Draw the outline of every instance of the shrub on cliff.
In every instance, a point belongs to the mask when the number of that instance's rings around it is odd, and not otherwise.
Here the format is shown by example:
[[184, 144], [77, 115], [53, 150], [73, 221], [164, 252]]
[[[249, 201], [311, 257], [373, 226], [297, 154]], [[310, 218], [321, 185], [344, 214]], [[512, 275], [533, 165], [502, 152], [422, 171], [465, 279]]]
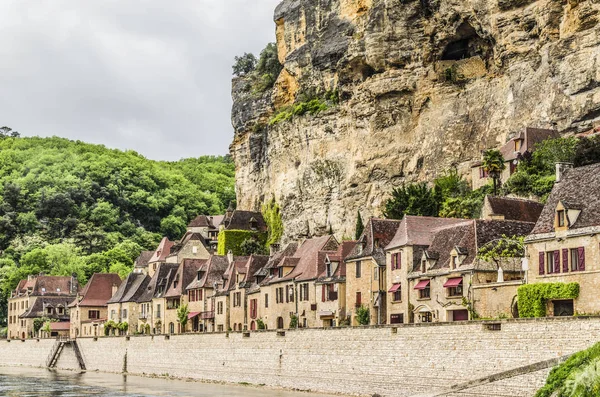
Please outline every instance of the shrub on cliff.
[[248, 74], [252, 72], [256, 69], [257, 60], [255, 56], [251, 53], [245, 53], [241, 56], [234, 56], [234, 64], [232, 67], [234, 75], [238, 76], [243, 76]]

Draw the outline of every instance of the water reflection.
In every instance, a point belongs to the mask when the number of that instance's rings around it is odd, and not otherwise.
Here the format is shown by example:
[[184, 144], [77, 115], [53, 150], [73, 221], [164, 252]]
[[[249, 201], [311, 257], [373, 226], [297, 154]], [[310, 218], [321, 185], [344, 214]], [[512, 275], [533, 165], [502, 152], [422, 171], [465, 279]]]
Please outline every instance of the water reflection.
[[110, 397], [161, 397], [165, 396], [182, 397], [210, 397], [214, 396], [241, 397], [324, 397], [323, 394], [300, 393], [239, 386], [230, 386], [139, 377], [135, 376], [104, 374], [92, 372], [84, 373], [22, 368], [6, 368], [0, 367], [0, 396], [15, 397], [68, 397], [87, 396]]

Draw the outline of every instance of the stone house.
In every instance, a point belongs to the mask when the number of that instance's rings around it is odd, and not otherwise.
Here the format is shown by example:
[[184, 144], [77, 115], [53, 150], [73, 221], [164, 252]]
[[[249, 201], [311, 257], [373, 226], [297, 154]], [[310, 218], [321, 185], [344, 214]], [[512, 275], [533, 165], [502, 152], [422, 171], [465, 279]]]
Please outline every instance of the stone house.
[[147, 273], [151, 278], [157, 270], [160, 263], [164, 263], [171, 252], [171, 248], [175, 244], [166, 237], [164, 237], [159, 244], [157, 248], [154, 252], [151, 258], [148, 260]]
[[[283, 255], [278, 255], [278, 262], [270, 261], [268, 265], [268, 274], [261, 283], [260, 287], [264, 305], [261, 309], [263, 316], [262, 320], [269, 329], [287, 329], [295, 322], [298, 327], [317, 327], [316, 302], [316, 286], [315, 282], [320, 273], [324, 270], [324, 262], [319, 263], [319, 252], [324, 251], [335, 251], [339, 245], [334, 236], [323, 236], [309, 239], [296, 246], [296, 250], [291, 256]], [[283, 250], [289, 253], [294, 245]]]
[[180, 306], [188, 304], [188, 295], [185, 289], [196, 277], [199, 269], [206, 265], [208, 259], [183, 259], [171, 278], [164, 296], [165, 306], [165, 310], [163, 323], [167, 326], [166, 331], [170, 334], [176, 334], [185, 333], [188, 327], [187, 323], [185, 329], [181, 327], [177, 313]]
[[[501, 183], [506, 182], [511, 175], [515, 172], [519, 162], [523, 157], [531, 154], [535, 149], [536, 145], [547, 139], [559, 138], [560, 134], [555, 130], [533, 128], [527, 127], [510, 140], [499, 149], [505, 161], [506, 167], [501, 176]], [[488, 184], [490, 180], [489, 176], [483, 168], [481, 160], [471, 165], [471, 174], [472, 186], [474, 190]]]
[[[526, 236], [533, 228], [534, 224], [529, 222], [494, 220], [470, 220], [437, 231], [430, 246], [423, 253], [420, 262], [415, 264], [408, 275], [408, 304], [415, 322], [463, 321], [473, 319], [473, 313], [490, 310], [480, 305], [495, 299], [487, 299], [483, 303], [475, 294], [475, 287], [504, 280], [522, 282], [523, 272], [521, 265], [522, 258], [498, 258], [498, 263], [490, 263], [477, 258], [481, 248], [495, 244], [505, 236]], [[502, 312], [508, 316], [511, 312], [511, 300], [505, 300]], [[516, 287], [511, 284], [510, 288], [516, 293]]]
[[366, 224], [362, 235], [359, 239], [357, 244], [346, 259], [346, 294], [347, 314], [351, 316], [351, 325], [359, 325], [356, 315], [356, 309], [364, 306], [369, 310], [370, 324], [385, 324], [387, 317], [387, 286], [386, 255], [384, 249], [391, 241], [395, 235], [401, 221], [372, 218]]
[[166, 257], [165, 261], [169, 263], [180, 263], [185, 259], [208, 259], [212, 252], [212, 248], [202, 234], [189, 231], [187, 231], [180, 241], [172, 245], [169, 255]]
[[108, 302], [120, 286], [122, 281], [118, 274], [108, 273], [109, 274], [94, 273], [84, 288], [69, 305], [70, 315], [70, 338], [95, 336], [95, 337], [103, 335], [102, 324], [107, 321], [108, 313]]
[[462, 219], [440, 218], [405, 215], [400, 224], [393, 238], [385, 248], [386, 256], [386, 284], [385, 288], [386, 294], [387, 320], [388, 324], [408, 323], [413, 322], [412, 310], [409, 301], [408, 274], [413, 271], [414, 266], [420, 264], [423, 253], [431, 244], [436, 233], [441, 229], [459, 224], [466, 221]]
[[221, 215], [215, 216], [199, 215], [189, 223], [187, 228], [188, 232], [197, 233], [201, 234], [207, 243], [209, 247], [210, 252], [215, 252], [217, 247], [219, 228], [225, 216]]
[[21, 280], [8, 299], [8, 327], [7, 334], [8, 338], [16, 338], [25, 339], [34, 337], [34, 319], [44, 317], [62, 322], [69, 322], [68, 304], [75, 298], [78, 291], [78, 284], [76, 278], [72, 277], [46, 276], [42, 275], [36, 276], [31, 275], [26, 279]]
[[188, 302], [190, 314], [190, 328], [192, 332], [213, 332], [216, 330], [214, 321], [215, 317], [214, 298], [215, 284], [222, 280], [228, 265], [227, 257], [212, 255], [203, 266], [198, 269], [196, 276], [192, 282], [186, 288], [186, 292], [188, 296]]
[[343, 241], [336, 251], [320, 251], [318, 260], [324, 264], [324, 269], [319, 275], [315, 282], [316, 288], [316, 305], [317, 321], [316, 326], [329, 327], [333, 327], [338, 326], [347, 320], [346, 309], [346, 266], [345, 259], [355, 247], [357, 243], [356, 241]]
[[108, 301], [108, 309], [109, 319], [117, 323], [122, 322], [127, 322], [128, 326], [127, 334], [144, 333], [150, 333], [152, 326], [148, 321], [150, 314], [150, 305], [145, 303], [141, 304], [138, 302], [140, 298], [146, 291], [151, 280], [151, 277], [144, 273], [133, 272], [124, 280], [116, 291]]
[[[165, 293], [178, 267], [178, 264], [157, 261], [149, 263], [148, 271], [151, 278], [145, 291], [137, 300], [140, 313], [144, 312], [146, 317], [146, 323], [151, 325], [152, 334], [161, 334], [166, 332], [165, 319], [166, 302], [164, 298]], [[117, 311], [109, 313], [109, 319], [117, 320]]]
[[[227, 269], [223, 272], [221, 280], [215, 281], [215, 292], [212, 297], [213, 303], [215, 309], [214, 322], [217, 332], [225, 332], [233, 329], [234, 324], [230, 322], [230, 298], [229, 291], [235, 283], [235, 270], [236, 266], [242, 267], [249, 257], [234, 256], [230, 251], [227, 256]], [[238, 323], [236, 321], [235, 326], [237, 332]]]
[[134, 263], [134, 272], [148, 274], [148, 269], [150, 260], [152, 259], [155, 253], [155, 251], [142, 251]]
[[580, 284], [580, 293], [578, 298], [573, 300], [558, 300], [548, 302], [547, 312], [549, 315], [596, 314], [600, 313], [600, 300], [596, 297], [600, 282], [600, 163], [566, 170], [561, 165], [557, 166], [557, 181], [533, 230], [525, 241], [529, 264], [527, 275], [527, 283], [576, 282]]

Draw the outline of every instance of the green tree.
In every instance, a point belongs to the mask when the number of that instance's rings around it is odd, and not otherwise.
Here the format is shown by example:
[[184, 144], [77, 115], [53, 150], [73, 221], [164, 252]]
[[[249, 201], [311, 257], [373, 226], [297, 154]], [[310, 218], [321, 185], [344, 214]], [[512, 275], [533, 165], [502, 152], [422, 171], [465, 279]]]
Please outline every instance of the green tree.
[[438, 216], [439, 210], [439, 203], [434, 190], [428, 187], [426, 183], [411, 183], [404, 184], [398, 188], [393, 189], [391, 198], [386, 201], [383, 212], [386, 217], [390, 219], [401, 219], [406, 215], [433, 216]]
[[482, 260], [496, 265], [496, 268], [501, 268], [504, 263], [511, 262], [512, 264], [511, 268], [517, 268], [525, 254], [524, 245], [524, 236], [512, 236], [502, 235], [502, 237], [491, 241], [481, 246], [478, 252], [477, 257]]
[[265, 246], [259, 241], [255, 238], [247, 238], [240, 244], [239, 251], [240, 255], [244, 256], [255, 255], [263, 255], [267, 254]]
[[500, 151], [495, 149], [491, 149], [484, 152], [482, 166], [485, 171], [489, 174], [493, 181], [493, 189], [494, 195], [497, 195], [497, 189], [498, 183], [501, 177], [502, 173], [506, 167], [504, 159]]
[[109, 269], [109, 273], [111, 273], [118, 274], [121, 279], [125, 279], [132, 271], [132, 267], [131, 267], [119, 262], [114, 262], [116, 263], [111, 264]]
[[185, 334], [185, 329], [188, 322], [189, 311], [188, 304], [184, 304], [180, 306], [179, 307], [177, 311], [177, 321], [180, 323], [181, 327], [181, 332]]
[[363, 305], [356, 309], [356, 318], [359, 325], [369, 325], [370, 323], [370, 313], [369, 308]]
[[574, 165], [577, 167], [593, 164], [600, 162], [600, 136], [594, 136], [589, 138], [580, 139], [577, 143], [574, 156]]
[[357, 211], [357, 217], [355, 229], [355, 239], [357, 240], [361, 237], [364, 230], [364, 226], [363, 221], [361, 216], [360, 211]]
[[233, 74], [237, 76], [243, 76], [248, 74], [255, 70], [257, 62], [256, 57], [251, 53], [245, 53], [241, 56], [235, 56], [234, 61], [233, 70]]
[[172, 240], [176, 240], [180, 238], [185, 233], [186, 227], [186, 222], [182, 219], [171, 215], [168, 216], [161, 221], [161, 232]]
[[5, 138], [9, 137], [16, 138], [20, 137], [20, 133], [16, 131], [15, 131], [10, 128], [6, 126], [2, 126], [4, 127], [0, 127], [0, 138]]

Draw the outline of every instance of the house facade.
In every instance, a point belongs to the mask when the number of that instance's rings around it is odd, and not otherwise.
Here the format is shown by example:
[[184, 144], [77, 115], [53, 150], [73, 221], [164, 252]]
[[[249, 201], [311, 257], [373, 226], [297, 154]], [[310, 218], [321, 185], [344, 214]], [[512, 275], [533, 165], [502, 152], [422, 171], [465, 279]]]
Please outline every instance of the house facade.
[[597, 297], [597, 289], [600, 282], [600, 191], [600, 163], [588, 166], [570, 169], [564, 165], [557, 165], [557, 181], [532, 232], [525, 240], [529, 265], [527, 276], [527, 283], [580, 283], [580, 293], [578, 299], [550, 300], [547, 304], [547, 313], [551, 316], [557, 316], [579, 314], [600, 314], [600, 301]]
[[144, 272], [132, 272], [126, 278], [108, 301], [108, 319], [116, 323], [126, 322], [128, 325], [127, 334], [143, 333], [148, 334], [151, 330], [151, 326], [147, 319], [150, 314], [148, 309], [149, 305], [141, 304], [137, 301], [144, 294], [150, 282], [151, 278]]

